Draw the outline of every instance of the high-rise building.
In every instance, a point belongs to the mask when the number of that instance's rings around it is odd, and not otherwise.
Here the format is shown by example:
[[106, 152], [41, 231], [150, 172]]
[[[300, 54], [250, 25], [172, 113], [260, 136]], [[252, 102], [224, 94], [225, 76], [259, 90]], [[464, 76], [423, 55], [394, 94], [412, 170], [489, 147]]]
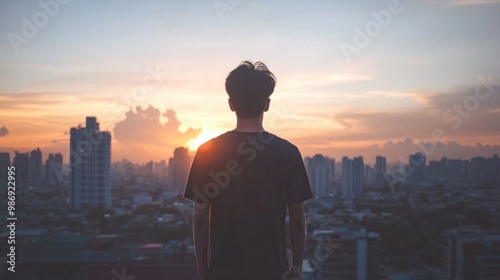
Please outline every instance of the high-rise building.
[[169, 172], [169, 176], [172, 188], [180, 193], [183, 193], [186, 184], [189, 171], [191, 163], [191, 157], [189, 156], [188, 149], [183, 147], [179, 147], [174, 150], [174, 157], [169, 159], [169, 164], [168, 168]]
[[111, 203], [111, 185], [110, 176], [111, 154], [111, 136], [109, 132], [105, 131], [99, 131], [99, 124], [94, 117], [86, 117], [86, 127], [71, 128], [70, 133], [70, 167], [71, 173], [69, 197], [71, 210], [95, 209], [101, 207], [110, 209]]
[[471, 158], [467, 168], [467, 177], [475, 182], [486, 184], [497, 185], [500, 181], [500, 160], [497, 154], [496, 154], [491, 158], [477, 157]]
[[345, 198], [352, 198], [360, 196], [363, 190], [364, 186], [364, 164], [363, 157], [359, 156], [352, 159], [352, 160], [346, 157], [342, 157], [342, 196]]
[[367, 165], [364, 166], [364, 184], [365, 186], [369, 185], [373, 185], [375, 182], [375, 172], [374, 167], [371, 166], [367, 164]]
[[32, 184], [38, 184], [42, 183], [43, 179], [43, 172], [42, 153], [41, 151], [38, 147], [36, 150], [32, 150], [30, 154], [29, 169], [29, 179]]
[[316, 249], [317, 255], [321, 256], [317, 265], [317, 279], [328, 280], [341, 279], [364, 280], [379, 279], [378, 266], [378, 242], [380, 235], [372, 232], [368, 232], [364, 229], [335, 228], [327, 230], [314, 230], [314, 238], [317, 242]]
[[315, 197], [322, 197], [325, 195], [326, 189], [328, 185], [328, 171], [327, 164], [326, 160], [324, 156], [320, 154], [315, 154], [312, 158], [311, 162], [313, 167], [312, 180], [312, 187]]
[[335, 160], [322, 155], [323, 154], [317, 154], [312, 157], [313, 158], [307, 157], [304, 159], [304, 163], [308, 177], [313, 193], [314, 197], [322, 197], [326, 195], [327, 190], [330, 183], [334, 178], [335, 166]]
[[459, 280], [472, 279], [500, 279], [500, 234], [492, 234], [480, 229], [478, 226], [469, 226], [460, 228], [450, 229], [443, 232], [441, 242], [441, 258], [442, 268], [446, 273], [447, 279], [455, 279]]
[[8, 169], [10, 166], [10, 154], [8, 153], [0, 152], [0, 186], [7, 185], [8, 179]]
[[329, 176], [329, 181], [333, 181], [335, 178], [335, 159], [333, 159], [326, 157], [328, 172]]
[[63, 160], [62, 155], [63, 154], [59, 153], [54, 154], [50, 153], [46, 161], [45, 168], [45, 179], [48, 184], [61, 184], [63, 181], [62, 173], [63, 171]]
[[408, 173], [409, 171], [408, 182], [411, 183], [419, 183], [424, 182], [426, 175], [426, 156], [422, 153], [418, 152], [409, 156], [409, 160]]
[[431, 160], [426, 168], [426, 177], [431, 180], [438, 181], [451, 181], [451, 182], [462, 179], [466, 177], [466, 161], [459, 159], [450, 159], [443, 157], [440, 161]]
[[463, 160], [459, 159], [449, 159], [448, 162], [447, 171], [449, 179], [453, 180], [462, 179], [465, 177], [465, 165]]
[[28, 183], [29, 177], [29, 173], [30, 161], [29, 154], [28, 152], [24, 153], [21, 153], [17, 151], [15, 151], [15, 157], [14, 155], [13, 165], [15, 166], [16, 176], [16, 185], [24, 185]]
[[385, 178], [387, 170], [387, 166], [386, 157], [381, 156], [377, 156], [376, 158], [375, 169], [375, 183], [378, 188], [381, 188], [385, 186]]
[[165, 160], [160, 160], [162, 161], [156, 162], [154, 164], [154, 172], [156, 176], [158, 176], [159, 179], [166, 179], [164, 178], [168, 177], [168, 172], [167, 165]]

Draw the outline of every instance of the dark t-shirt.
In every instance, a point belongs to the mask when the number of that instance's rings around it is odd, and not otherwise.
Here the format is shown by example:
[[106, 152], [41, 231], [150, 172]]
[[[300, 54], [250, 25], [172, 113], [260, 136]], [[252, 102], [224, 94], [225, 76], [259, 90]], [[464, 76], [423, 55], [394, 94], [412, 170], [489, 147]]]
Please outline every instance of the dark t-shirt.
[[301, 155], [296, 146], [285, 140], [267, 132], [247, 132], [229, 131], [203, 144], [196, 153], [187, 182], [184, 197], [195, 202], [210, 203], [210, 262], [206, 280], [244, 279], [281, 280], [283, 275], [289, 268], [286, 250], [287, 244], [285, 231], [286, 203], [302, 202], [313, 197]]

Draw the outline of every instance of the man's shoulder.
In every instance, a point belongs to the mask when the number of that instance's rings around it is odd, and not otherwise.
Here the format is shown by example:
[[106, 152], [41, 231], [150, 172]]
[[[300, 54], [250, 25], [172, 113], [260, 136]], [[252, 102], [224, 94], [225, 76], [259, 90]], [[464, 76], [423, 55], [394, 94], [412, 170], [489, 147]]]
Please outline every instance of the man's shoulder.
[[228, 132], [225, 132], [211, 139], [200, 145], [198, 149], [197, 150], [198, 152], [207, 151], [211, 149], [215, 146], [219, 145], [223, 142], [226, 142], [227, 140]]
[[285, 139], [273, 134], [272, 134], [277, 144], [282, 146], [288, 148], [296, 150], [298, 150], [297, 146], [293, 144], [293, 143], [286, 139]]
[[294, 151], [298, 151], [298, 147], [288, 140], [278, 136], [270, 132], [260, 132], [244, 134], [236, 135], [230, 131], [228, 131], [217, 136], [209, 140], [203, 144], [198, 148], [198, 152], [209, 151], [220, 148], [227, 148], [230, 143], [234, 145], [239, 145], [246, 142], [251, 142], [255, 141], [258, 142], [258, 145], [272, 145], [279, 148]]

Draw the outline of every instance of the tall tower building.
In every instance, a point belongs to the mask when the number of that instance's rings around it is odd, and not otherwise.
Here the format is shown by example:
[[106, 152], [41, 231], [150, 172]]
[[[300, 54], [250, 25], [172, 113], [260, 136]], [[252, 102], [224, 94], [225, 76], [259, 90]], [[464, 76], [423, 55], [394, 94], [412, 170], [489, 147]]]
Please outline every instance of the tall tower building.
[[62, 154], [58, 153], [54, 154], [50, 153], [46, 161], [45, 168], [45, 178], [47, 183], [52, 184], [61, 184], [62, 182], [63, 162]]
[[313, 158], [307, 157], [304, 159], [304, 163], [308, 176], [309, 182], [312, 188], [313, 193], [315, 197], [322, 197], [326, 195], [326, 191], [329, 185], [330, 180], [333, 179], [334, 173], [334, 167], [335, 161], [326, 157], [321, 154], [317, 154], [312, 157]]
[[23, 185], [28, 183], [29, 175], [30, 160], [28, 152], [24, 153], [21, 153], [17, 151], [15, 151], [15, 156], [13, 162], [13, 163], [15, 167], [16, 175], [16, 184]]
[[324, 156], [320, 154], [316, 154], [312, 159], [313, 169], [312, 188], [316, 197], [321, 197], [325, 195], [325, 192], [328, 185], [328, 171], [327, 164], [326, 160]]
[[43, 172], [42, 153], [41, 151], [38, 147], [36, 150], [32, 150], [30, 154], [29, 165], [29, 178], [31, 183], [36, 184], [40, 184], [43, 180]]
[[426, 174], [426, 156], [423, 154], [419, 152], [416, 153], [409, 156], [409, 171], [408, 182], [411, 183], [417, 183], [424, 182]]
[[191, 157], [189, 156], [188, 149], [183, 147], [179, 147], [174, 150], [174, 157], [169, 159], [169, 166], [168, 166], [170, 181], [172, 185], [172, 188], [180, 193], [183, 193], [186, 184], [189, 171], [191, 163]]
[[376, 158], [375, 171], [375, 183], [378, 188], [381, 188], [385, 186], [385, 175], [387, 171], [387, 168], [386, 157], [381, 156], [377, 156]]
[[335, 177], [335, 159], [333, 159], [326, 157], [328, 172], [329, 181], [333, 181]]
[[159, 179], [165, 179], [167, 176], [168, 178], [168, 172], [167, 165], [165, 160], [160, 160], [162, 161], [156, 162], [154, 164], [154, 172]]
[[110, 208], [111, 204], [111, 183], [110, 176], [111, 154], [111, 136], [109, 132], [105, 131], [99, 131], [99, 124], [94, 117], [86, 117], [86, 127], [71, 128], [70, 133], [70, 168], [71, 172], [69, 198], [71, 210], [95, 209], [99, 207]]
[[364, 186], [364, 164], [363, 157], [359, 156], [352, 159], [352, 160], [346, 157], [342, 157], [342, 194], [344, 198], [353, 198], [359, 196], [363, 190]]
[[10, 155], [11, 154], [7, 153], [0, 152], [0, 186], [7, 185], [8, 179], [8, 168], [10, 165]]

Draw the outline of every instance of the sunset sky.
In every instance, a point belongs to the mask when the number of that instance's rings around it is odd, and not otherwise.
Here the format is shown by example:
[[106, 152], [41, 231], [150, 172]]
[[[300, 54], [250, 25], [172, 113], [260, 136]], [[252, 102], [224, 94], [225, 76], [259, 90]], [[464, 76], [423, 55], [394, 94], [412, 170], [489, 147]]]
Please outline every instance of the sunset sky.
[[433, 131], [443, 131], [446, 137], [427, 156], [432, 159], [443, 157], [466, 158], [476, 155], [491, 156], [500, 150], [500, 0], [303, 1], [226, 0], [128, 1], [40, 0], [48, 6], [42, 7], [38, 1], [9, 0], [0, 2], [0, 152], [28, 151], [40, 147], [46, 158], [50, 152], [62, 152], [68, 162], [69, 129], [85, 122], [85, 116], [96, 116], [103, 129], [112, 131], [112, 161], [124, 158], [140, 163], [170, 158], [175, 147], [189, 145], [193, 150], [202, 141], [234, 128], [235, 116], [228, 108], [224, 84], [227, 74], [243, 60], [263, 61], [277, 77], [277, 86], [271, 98], [271, 109], [265, 116], [265, 128], [297, 145], [304, 156], [320, 153], [339, 159], [343, 156], [365, 155], [365, 162], [372, 163], [376, 154], [387, 155], [391, 162], [418, 149], [418, 143], [432, 140]]

